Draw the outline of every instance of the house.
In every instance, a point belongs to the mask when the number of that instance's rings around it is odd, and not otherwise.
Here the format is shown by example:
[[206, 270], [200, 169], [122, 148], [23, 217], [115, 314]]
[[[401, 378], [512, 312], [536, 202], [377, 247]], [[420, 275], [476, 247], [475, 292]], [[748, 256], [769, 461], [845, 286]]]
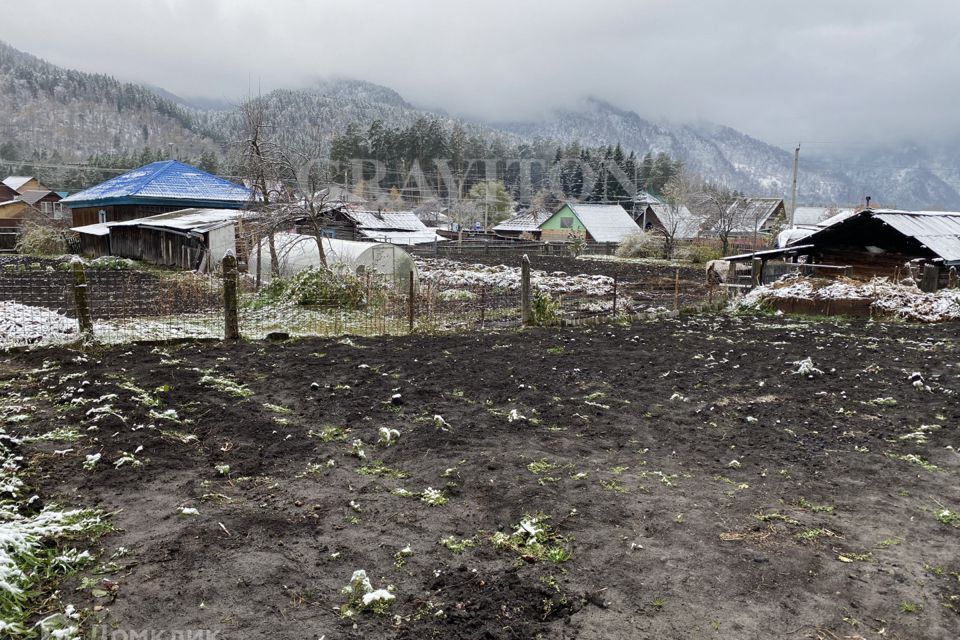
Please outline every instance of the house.
[[38, 210], [40, 214], [49, 219], [60, 220], [64, 218], [62, 206], [60, 203], [63, 197], [56, 192], [42, 187], [41, 189], [29, 190], [24, 191], [21, 195], [21, 199], [30, 206]]
[[55, 192], [51, 191], [42, 185], [36, 178], [27, 176], [11, 176], [0, 182], [0, 227], [19, 227], [25, 218], [35, 213], [43, 214], [49, 218], [54, 218], [57, 209], [56, 204], [62, 198]]
[[941, 277], [945, 277], [947, 268], [960, 265], [960, 212], [916, 212], [882, 209], [864, 209], [820, 229], [808, 236], [790, 244], [810, 245], [810, 258], [813, 263], [851, 266], [854, 277], [893, 276], [909, 262], [930, 263], [941, 267]]
[[627, 211], [621, 205], [607, 205], [572, 203], [568, 202], [539, 225], [542, 240], [548, 242], [566, 242], [578, 237], [590, 242], [603, 243], [619, 243], [628, 235], [639, 233], [640, 228]]
[[152, 163], [110, 179], [100, 184], [71, 195], [61, 201], [61, 205], [70, 210], [72, 226], [77, 227], [100, 223], [128, 221], [152, 215], [189, 208], [210, 209], [242, 209], [252, 198], [251, 189], [174, 160], [166, 160]]
[[190, 208], [128, 221], [100, 223], [73, 228], [81, 237], [81, 253], [93, 257], [109, 255], [147, 262], [156, 265], [177, 267], [190, 270], [214, 271], [228, 250], [236, 253], [236, 226], [244, 212], [240, 210]]
[[430, 243], [447, 240], [437, 234], [436, 229], [428, 227], [413, 211], [390, 212], [359, 210], [345, 208], [331, 210], [331, 223], [327, 229], [329, 237], [350, 240], [371, 240], [401, 245], [410, 245]]
[[33, 190], [41, 190], [46, 188], [34, 177], [30, 176], [9, 176], [3, 180], [3, 184], [17, 193], [21, 195], [24, 191]]
[[656, 203], [646, 205], [638, 222], [646, 232], [665, 232], [672, 231], [675, 240], [685, 240], [699, 237], [701, 232], [702, 217], [696, 215], [683, 205], [672, 205], [664, 203]]
[[505, 238], [531, 240], [538, 240], [541, 235], [540, 226], [553, 214], [549, 211], [529, 209], [500, 223], [493, 227], [493, 232], [498, 236]]
[[756, 236], [773, 232], [783, 225], [786, 219], [786, 212], [784, 201], [780, 198], [750, 197], [739, 197], [727, 209], [727, 218], [733, 222], [732, 236]]

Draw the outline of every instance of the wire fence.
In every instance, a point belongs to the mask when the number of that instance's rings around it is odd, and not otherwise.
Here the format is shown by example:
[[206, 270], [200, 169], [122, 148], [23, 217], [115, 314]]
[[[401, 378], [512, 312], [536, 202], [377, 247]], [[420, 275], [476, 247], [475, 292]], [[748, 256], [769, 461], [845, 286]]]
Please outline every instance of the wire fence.
[[[224, 280], [217, 275], [115, 267], [95, 268], [66, 261], [49, 260], [0, 265], [0, 348], [37, 344], [69, 343], [83, 337], [105, 343], [223, 337], [229, 311], [225, 311]], [[522, 326], [523, 289], [515, 279], [492, 283], [465, 283], [461, 280], [433, 276], [416, 282], [384, 283], [367, 280], [363, 292], [349, 299], [341, 295], [313, 298], [306, 305], [297, 300], [272, 296], [269, 288], [256, 291], [252, 278], [239, 278], [235, 317], [242, 338], [259, 339], [280, 336], [394, 335], [415, 332], [445, 332]], [[680, 286], [643, 288], [633, 284], [620, 285], [615, 278], [607, 278], [589, 290], [529, 287], [532, 319], [535, 324], [562, 325], [638, 313], [655, 308], [674, 309], [689, 302]]]

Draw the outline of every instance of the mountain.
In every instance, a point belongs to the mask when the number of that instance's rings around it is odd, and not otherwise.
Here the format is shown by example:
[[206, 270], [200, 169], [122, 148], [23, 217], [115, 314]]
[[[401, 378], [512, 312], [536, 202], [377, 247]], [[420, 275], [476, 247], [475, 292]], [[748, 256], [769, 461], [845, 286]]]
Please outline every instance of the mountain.
[[0, 42], [0, 142], [7, 143], [6, 149], [14, 149], [20, 157], [55, 154], [66, 160], [80, 160], [97, 153], [139, 149], [145, 146], [164, 149], [174, 146], [180, 153], [198, 155], [205, 150], [220, 147], [212, 132], [205, 131], [193, 111], [140, 85], [121, 82], [107, 75], [85, 73], [61, 68]]
[[[276, 90], [263, 96], [280, 138], [292, 139], [305, 129], [316, 130], [328, 140], [354, 122], [365, 126], [377, 118], [389, 126], [406, 126], [423, 117], [438, 119], [450, 127], [457, 121], [469, 131], [490, 140], [560, 144], [575, 142], [591, 147], [619, 144], [639, 155], [662, 152], [683, 160], [688, 167], [706, 178], [750, 194], [789, 197], [794, 154], [724, 126], [709, 123], [681, 124], [651, 121], [597, 99], [586, 99], [578, 109], [560, 110], [531, 122], [485, 122], [458, 120], [440, 111], [415, 107], [394, 90], [368, 82], [343, 78], [319, 81], [308, 88]], [[0, 156], [50, 160], [83, 161], [95, 154], [136, 153], [148, 146], [159, 155], [175, 155], [188, 159], [214, 154], [223, 160], [242, 129], [239, 111], [226, 100], [185, 99], [163, 90], [122, 82], [105, 75], [84, 73], [59, 67], [0, 43]], [[907, 208], [960, 208], [960, 147], [949, 142], [935, 146], [901, 145], [852, 153], [815, 156], [805, 151], [801, 158], [798, 201], [802, 204], [846, 204], [860, 202], [869, 194], [876, 203]]]

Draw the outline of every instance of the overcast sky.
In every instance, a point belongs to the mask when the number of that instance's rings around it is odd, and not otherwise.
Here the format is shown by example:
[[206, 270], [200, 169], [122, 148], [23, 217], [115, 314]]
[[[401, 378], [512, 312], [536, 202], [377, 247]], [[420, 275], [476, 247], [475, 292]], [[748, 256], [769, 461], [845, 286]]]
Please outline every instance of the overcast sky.
[[845, 144], [958, 135], [960, 125], [960, 0], [530, 0], [384, 0], [1, 0], [4, 8], [0, 39], [57, 64], [161, 86], [180, 95], [235, 99], [247, 93], [250, 77], [264, 89], [305, 86], [313, 78], [336, 75], [360, 78], [393, 87], [414, 105], [442, 107], [454, 114], [500, 119], [520, 119], [594, 95], [647, 117], [684, 121], [702, 119], [729, 125], [782, 147], [798, 140]]

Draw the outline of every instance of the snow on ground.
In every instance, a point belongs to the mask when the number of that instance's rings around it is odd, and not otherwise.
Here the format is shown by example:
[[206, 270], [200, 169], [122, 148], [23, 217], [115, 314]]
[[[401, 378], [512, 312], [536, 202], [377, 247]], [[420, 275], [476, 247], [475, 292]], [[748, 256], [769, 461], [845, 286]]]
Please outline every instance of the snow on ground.
[[78, 324], [76, 320], [46, 308], [25, 305], [10, 301], [0, 301], [0, 346], [62, 341], [75, 339], [78, 331]]
[[[465, 264], [461, 262], [440, 258], [417, 258], [417, 265], [420, 281], [447, 288], [466, 288], [484, 286], [512, 291], [520, 291], [521, 268], [504, 265], [491, 266], [478, 264]], [[612, 277], [601, 275], [569, 275], [564, 272], [555, 272], [549, 273], [537, 270], [531, 270], [531, 287], [555, 294], [579, 294], [591, 296], [603, 296], [611, 294], [614, 281]]]
[[922, 292], [913, 285], [896, 284], [885, 278], [876, 278], [866, 283], [794, 277], [788, 277], [772, 284], [756, 288], [734, 303], [738, 308], [758, 308], [766, 300], [791, 298], [813, 300], [871, 300], [873, 309], [880, 314], [910, 320], [925, 322], [936, 322], [960, 319], [960, 289], [943, 289], [934, 294]]

